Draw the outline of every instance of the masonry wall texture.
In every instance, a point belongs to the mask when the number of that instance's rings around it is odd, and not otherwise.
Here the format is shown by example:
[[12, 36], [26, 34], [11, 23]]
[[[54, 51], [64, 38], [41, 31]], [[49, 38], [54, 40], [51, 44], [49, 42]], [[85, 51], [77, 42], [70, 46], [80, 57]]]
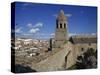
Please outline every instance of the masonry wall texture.
[[65, 56], [68, 54], [69, 50], [68, 48], [70, 47], [67, 47], [67, 44], [64, 49], [60, 50], [55, 54], [40, 62], [34, 65], [34, 63], [32, 67], [32, 68], [36, 70], [37, 71], [41, 71], [39, 72], [44, 71], [52, 71], [63, 70], [64, 67], [63, 66], [65, 63]]
[[56, 25], [55, 36], [55, 47], [61, 47], [66, 40], [68, 40], [68, 35], [67, 30], [68, 32], [67, 27], [68, 29], [67, 24], [68, 24], [67, 21], [67, 17], [65, 15], [63, 10], [61, 10], [57, 17], [56, 21]]

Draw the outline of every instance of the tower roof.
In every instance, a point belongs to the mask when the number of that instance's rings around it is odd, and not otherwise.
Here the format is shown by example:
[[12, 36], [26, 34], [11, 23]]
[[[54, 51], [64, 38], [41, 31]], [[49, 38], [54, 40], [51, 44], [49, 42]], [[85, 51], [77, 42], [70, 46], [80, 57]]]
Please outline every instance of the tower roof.
[[60, 20], [66, 20], [66, 17], [63, 10], [60, 10], [60, 14], [59, 12], [57, 19]]

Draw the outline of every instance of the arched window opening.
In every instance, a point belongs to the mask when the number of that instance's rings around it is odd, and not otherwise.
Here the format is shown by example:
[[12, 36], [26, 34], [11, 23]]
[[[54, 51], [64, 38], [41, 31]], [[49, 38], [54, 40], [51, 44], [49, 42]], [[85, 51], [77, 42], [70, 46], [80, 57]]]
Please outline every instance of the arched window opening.
[[60, 23], [60, 28], [62, 28], [62, 23]]
[[64, 28], [66, 28], [66, 23], [64, 23]]
[[84, 48], [81, 48], [81, 51], [84, 51]]

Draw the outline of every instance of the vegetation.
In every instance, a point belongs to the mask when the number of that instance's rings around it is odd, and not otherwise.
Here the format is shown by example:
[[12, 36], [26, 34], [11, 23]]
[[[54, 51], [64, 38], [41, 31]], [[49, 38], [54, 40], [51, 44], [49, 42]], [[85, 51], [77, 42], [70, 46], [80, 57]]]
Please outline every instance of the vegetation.
[[77, 59], [77, 60], [76, 64], [72, 65], [69, 69], [86, 69], [97, 68], [97, 49], [96, 52], [93, 48], [89, 48], [85, 53], [84, 52], [82, 56], [78, 56]]
[[67, 39], [65, 42], [64, 40], [64, 44], [68, 43]]

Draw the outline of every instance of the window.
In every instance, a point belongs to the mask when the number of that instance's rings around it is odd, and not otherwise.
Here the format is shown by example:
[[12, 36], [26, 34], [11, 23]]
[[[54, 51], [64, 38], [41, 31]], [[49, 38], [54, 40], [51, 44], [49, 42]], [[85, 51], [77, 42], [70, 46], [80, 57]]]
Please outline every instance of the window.
[[64, 28], [66, 28], [66, 23], [64, 23]]
[[60, 22], [60, 28], [62, 28], [62, 24]]
[[58, 28], [58, 21], [56, 21], [56, 28]]
[[56, 20], [56, 28], [58, 28], [58, 20]]
[[58, 25], [56, 25], [56, 28], [58, 28]]
[[85, 48], [81, 48], [81, 51], [85, 50], [83, 49]]

